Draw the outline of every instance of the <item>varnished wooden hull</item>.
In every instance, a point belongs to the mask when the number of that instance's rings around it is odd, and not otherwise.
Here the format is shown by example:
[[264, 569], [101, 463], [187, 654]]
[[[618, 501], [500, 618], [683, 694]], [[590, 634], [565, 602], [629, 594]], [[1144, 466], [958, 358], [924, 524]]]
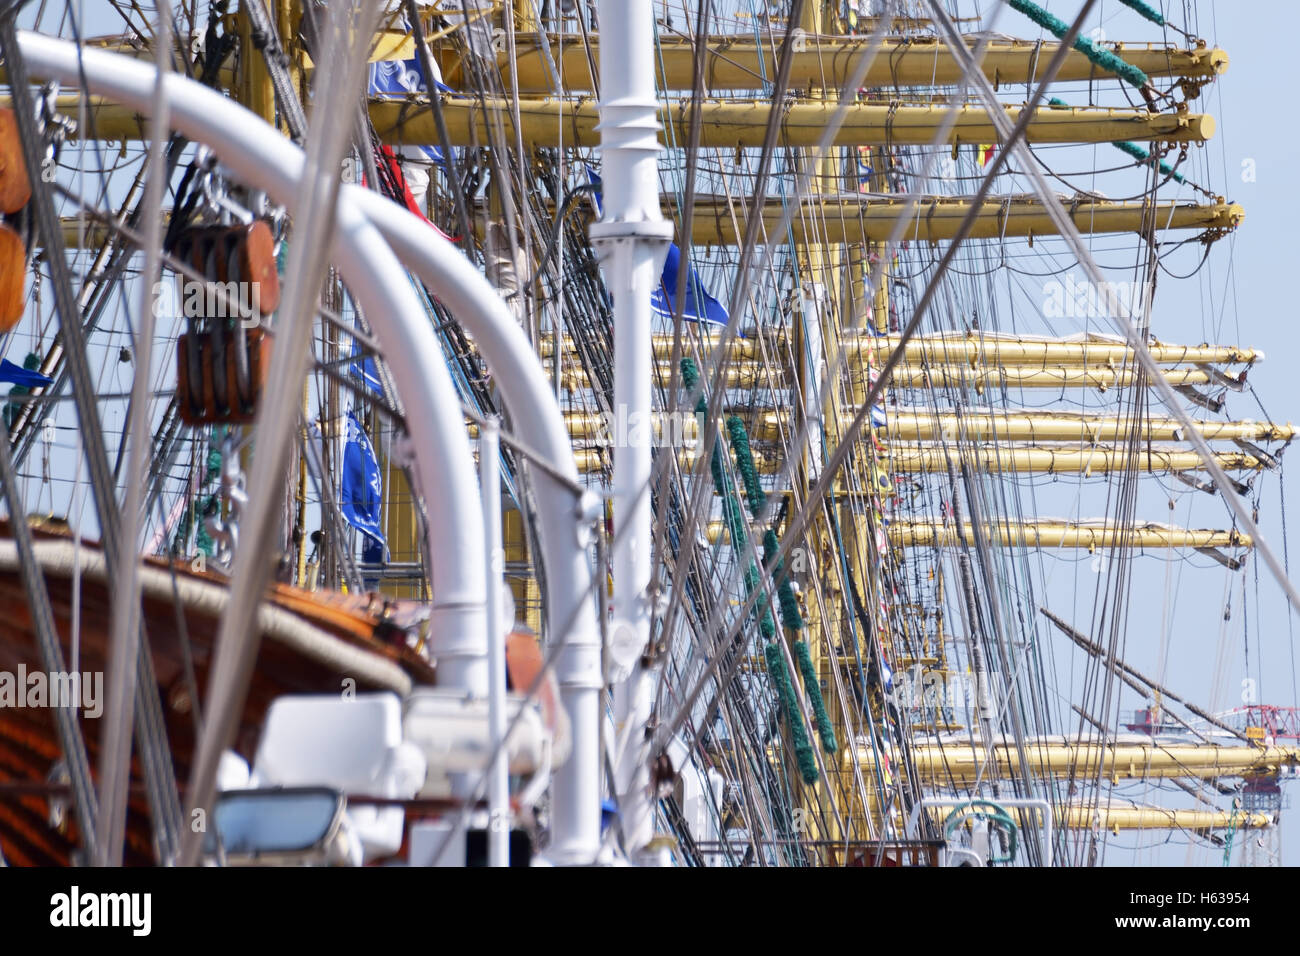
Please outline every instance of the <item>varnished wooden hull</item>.
[[[52, 708], [0, 707], [0, 848], [11, 865], [68, 865], [80, 843], [67, 787], [51, 774], [61, 757]], [[211, 607], [182, 606], [156, 588], [143, 600], [143, 622], [161, 699], [172, 758], [178, 782], [187, 780], [197, 733], [191, 687], [197, 686], [202, 708], [219, 620]], [[268, 601], [308, 626], [327, 645], [347, 653], [362, 652], [379, 667], [404, 674], [416, 683], [433, 683], [433, 667], [406, 644], [406, 631], [393, 623], [392, 607], [382, 597], [316, 593], [275, 584]], [[332, 655], [309, 653], [264, 631], [235, 749], [251, 762], [265, 712], [273, 698], [286, 693], [342, 693], [354, 680], [356, 692], [381, 689], [380, 682], [353, 668], [341, 668]], [[21, 664], [28, 673], [47, 670], [40, 657], [22, 582], [15, 566], [0, 568], [0, 670], [16, 674]], [[82, 573], [78, 672], [107, 672], [111, 596], [102, 574]], [[125, 859], [128, 864], [146, 865], [156, 862], [138, 760], [133, 761]], [[73, 671], [71, 637], [72, 579], [66, 570], [46, 569], [45, 577], [67, 670]], [[175, 582], [202, 582], [224, 588], [224, 578], [212, 572], [194, 572], [188, 564], [151, 560], [148, 567], [175, 573]], [[102, 721], [78, 711], [93, 774], [98, 770]], [[62, 535], [37, 532], [37, 546], [72, 542]], [[69, 806], [58, 826], [50, 825], [51, 805]], [[196, 678], [191, 682], [186, 672], [187, 643]], [[83, 544], [82, 551], [97, 557], [97, 545]], [[9, 536], [0, 528], [0, 542]]]

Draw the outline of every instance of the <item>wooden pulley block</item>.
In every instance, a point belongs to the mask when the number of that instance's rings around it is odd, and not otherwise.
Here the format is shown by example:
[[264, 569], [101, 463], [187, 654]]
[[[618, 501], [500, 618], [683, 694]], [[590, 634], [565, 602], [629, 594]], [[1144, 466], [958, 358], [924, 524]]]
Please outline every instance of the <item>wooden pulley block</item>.
[[10, 227], [0, 223], [0, 332], [6, 332], [13, 328], [23, 316], [25, 304], [26, 254], [21, 237]]
[[255, 287], [257, 308], [261, 316], [269, 315], [278, 307], [280, 295], [274, 238], [267, 223], [259, 220], [247, 225], [227, 226], [195, 226], [184, 230], [175, 242], [172, 254], [189, 264], [209, 281], [225, 283], [233, 281], [249, 284], [237, 291], [240, 304], [251, 304]]
[[270, 315], [279, 305], [280, 291], [274, 239], [267, 222], [259, 220], [240, 228], [240, 239], [237, 250], [238, 258], [238, 271], [242, 281], [249, 282], [257, 289], [257, 302], [261, 315]]
[[220, 253], [221, 239], [224, 229], [220, 227], [209, 226], [197, 228], [191, 231], [191, 246], [189, 260], [194, 269], [208, 281], [217, 282], [226, 282], [224, 256]]
[[188, 231], [182, 231], [176, 238], [173, 244], [166, 251], [175, 259], [182, 262], [189, 262], [192, 245], [191, 243], [192, 237]]
[[24, 207], [31, 197], [31, 188], [15, 116], [10, 108], [0, 108], [0, 212], [12, 214]]
[[[216, 329], [196, 335], [190, 331], [178, 337], [176, 356], [178, 402], [181, 418], [187, 425], [247, 424], [252, 422], [259, 406], [270, 365], [271, 338], [260, 328], [247, 329], [238, 328], [229, 330]], [[244, 336], [244, 353], [247, 357], [248, 388], [241, 388], [241, 375], [236, 356], [242, 352], [228, 339], [214, 349], [214, 337], [225, 336]], [[200, 373], [198, 382], [191, 373], [189, 361], [191, 342], [196, 348]], [[218, 400], [218, 391], [227, 398], [229, 405]]]
[[[186, 264], [200, 276], [208, 280], [216, 279], [208, 271], [211, 244], [202, 228], [185, 229], [176, 240], [171, 251], [174, 258]], [[178, 275], [183, 284], [193, 281], [189, 276]]]

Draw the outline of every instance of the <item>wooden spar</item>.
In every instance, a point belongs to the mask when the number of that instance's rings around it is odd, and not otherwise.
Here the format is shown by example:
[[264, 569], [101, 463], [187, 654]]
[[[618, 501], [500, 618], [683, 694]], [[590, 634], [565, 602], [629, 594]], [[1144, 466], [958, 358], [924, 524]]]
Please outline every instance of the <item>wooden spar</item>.
[[[1101, 391], [1130, 387], [1139, 381], [1139, 375], [1133, 367], [1113, 368], [1105, 365], [1073, 366], [1046, 366], [1026, 363], [988, 366], [973, 368], [963, 365], [900, 365], [893, 373], [890, 384], [892, 388], [946, 389], [969, 390], [981, 395], [984, 391], [1023, 388], [1073, 389], [1089, 388]], [[791, 388], [792, 382], [787, 370], [775, 363], [769, 364], [756, 359], [728, 364], [723, 371], [722, 385], [730, 389]], [[1169, 368], [1163, 373], [1172, 386], [1225, 386], [1222, 374], [1208, 368]], [[583, 368], [568, 366], [562, 376], [562, 387], [572, 390], [589, 388], [587, 375]], [[659, 382], [666, 386], [670, 379], [670, 370], [665, 362], [658, 365]], [[865, 363], [851, 363], [849, 368], [861, 376], [866, 374]], [[1236, 385], [1244, 385], [1244, 380], [1230, 379]]]
[[[1300, 748], [1286, 747], [1226, 746], [1214, 744], [1159, 744], [1149, 740], [1136, 742], [1052, 737], [1026, 739], [1024, 753], [1027, 763], [1034, 774], [1059, 777], [1100, 775], [1112, 781], [1171, 778], [1208, 778], [1275, 775], [1281, 768], [1300, 766]], [[983, 752], [971, 746], [971, 738], [917, 741], [910, 746], [910, 756], [918, 783], [935, 786], [970, 785], [985, 771]], [[994, 749], [999, 770], [1003, 774], [1016, 771], [1021, 756], [1015, 744], [999, 740], [989, 745]], [[871, 748], [847, 748], [843, 757], [847, 765], [856, 759], [864, 769], [876, 765]]]
[[[906, 344], [903, 364], [984, 363], [1014, 365], [1121, 365], [1133, 363], [1133, 350], [1121, 340], [1109, 338], [1066, 339], [1010, 335], [987, 332], [965, 332], [935, 335], [918, 335]], [[1155, 342], [1148, 347], [1158, 364], [1253, 364], [1264, 359], [1264, 352], [1243, 346], [1206, 344], [1188, 345]], [[732, 362], [743, 359], [769, 361], [789, 352], [789, 341], [782, 335], [764, 332], [731, 341], [727, 359]], [[874, 335], [844, 330], [845, 348], [851, 357], [862, 358], [874, 355], [881, 360], [897, 347], [899, 337], [895, 334]], [[651, 338], [655, 358], [666, 361], [672, 354], [672, 335], [659, 333]], [[706, 326], [699, 326], [682, 345], [688, 351], [697, 337], [706, 351], [713, 346], [714, 337]], [[563, 338], [567, 360], [578, 358], [576, 348], [570, 337]], [[540, 342], [540, 354], [547, 359], [554, 353], [550, 339]]]
[[[768, 201], [763, 210], [764, 233], [772, 243], [792, 240], [799, 245], [880, 242], [887, 240], [904, 208], [903, 201], [890, 198], [843, 198], [811, 196], [791, 222], [789, 235], [774, 235], [785, 210], [780, 200]], [[1152, 226], [1157, 230], [1234, 230], [1246, 216], [1241, 205], [1217, 202], [1208, 204], [1117, 202], [1101, 200], [1061, 201], [1081, 234], [1139, 232]], [[1040, 201], [1018, 197], [1014, 199], [991, 199], [983, 203], [968, 239], [1038, 238], [1057, 234], [1057, 229]], [[934, 242], [953, 239], [972, 205], [961, 197], [929, 197], [918, 204], [903, 235], [906, 240]], [[692, 222], [692, 242], [698, 245], [738, 245], [737, 222], [743, 227], [745, 209], [739, 202], [733, 208], [720, 197], [699, 197]]]
[[[1114, 416], [1057, 414], [1041, 412], [969, 412], [961, 415], [890, 409], [886, 425], [877, 432], [884, 438], [906, 441], [936, 441], [942, 439], [1001, 441], [1074, 441], [1090, 443], [1125, 441], [1135, 428], [1141, 442], [1178, 442], [1182, 424], [1171, 418], [1147, 418], [1134, 422]], [[1295, 436], [1295, 426], [1245, 420], [1241, 421], [1198, 421], [1197, 428], [1207, 440], [1291, 441]], [[759, 409], [750, 415], [745, 408], [732, 409], [746, 421], [751, 440], [780, 441], [794, 433], [789, 412]], [[577, 441], [595, 441], [616, 422], [599, 413], [571, 411], [565, 414], [570, 436]], [[676, 422], [665, 413], [656, 413], [654, 427], [657, 433]], [[848, 425], [849, 415], [841, 414], [841, 427]]]
[[[946, 44], [932, 35], [888, 36], [865, 76], [864, 88], [949, 85], [960, 81], [962, 69]], [[782, 39], [779, 34], [758, 44], [752, 36], [711, 36], [704, 71], [706, 91], [760, 89], [776, 72], [775, 52]], [[870, 41], [865, 37], [807, 34], [796, 43], [790, 79], [793, 88], [843, 88]], [[1202, 47], [1183, 49], [1164, 44], [1117, 43], [1112, 46], [1126, 61], [1151, 76], [1207, 81], [1227, 71], [1228, 56], [1222, 49]], [[994, 82], [1021, 84], [1042, 78], [1059, 44], [1015, 39], [996, 39], [989, 43], [980, 67], [987, 78]], [[663, 33], [657, 39], [658, 76], [663, 88], [673, 90], [691, 89], [694, 52], [692, 38]], [[527, 38], [517, 43], [516, 69], [519, 93], [539, 93], [551, 90], [551, 73], [537, 38]], [[563, 73], [566, 89], [593, 90], [590, 61], [584, 44], [568, 42], [561, 48], [556, 38], [550, 38], [550, 59]], [[1101, 80], [1110, 78], [1079, 52], [1070, 52], [1056, 78], [1058, 82]], [[442, 58], [444, 74], [452, 81], [460, 74], [460, 62], [448, 48]], [[590, 56], [599, 63], [600, 44], [598, 36], [592, 38]]]
[[[1141, 523], [1122, 528], [1102, 522], [1084, 523], [1045, 520], [1041, 521], [1000, 521], [984, 531], [994, 546], [1009, 547], [1087, 549], [1123, 547], [1137, 549], [1249, 548], [1253, 545], [1248, 537], [1232, 530], [1189, 529], [1157, 524]], [[960, 542], [956, 529], [937, 522], [894, 520], [884, 529], [891, 547], [956, 547]], [[711, 522], [706, 530], [710, 543], [726, 539], [726, 532], [722, 522]], [[973, 530], [967, 522], [962, 532], [967, 541], [973, 540]]]
[[[599, 146], [597, 104], [592, 100], [571, 101], [548, 97], [513, 100], [444, 95], [441, 102], [452, 146], [469, 146], [487, 141], [490, 124], [502, 123], [511, 132], [517, 112], [524, 142], [540, 148]], [[1027, 128], [1026, 139], [1032, 144], [1131, 141], [1202, 143], [1213, 137], [1216, 123], [1210, 114], [1155, 114], [1132, 109], [1041, 107]], [[946, 106], [860, 103], [845, 107], [845, 118], [831, 145], [930, 144], [949, 111]], [[702, 119], [700, 146], [725, 148], [761, 147], [771, 103], [752, 100], [737, 102], [708, 101], [698, 106]], [[439, 140], [433, 117], [421, 100], [371, 99], [368, 109], [379, 137], [388, 144], [435, 144]], [[789, 147], [815, 147], [838, 107], [834, 102], [797, 101], [784, 107], [781, 128], [782, 144]], [[144, 119], [133, 110], [94, 96], [87, 98], [87, 133], [102, 141], [139, 140], [145, 137]], [[949, 144], [998, 142], [997, 128], [982, 107], [962, 106], [946, 139]], [[688, 134], [693, 107], [688, 100], [666, 102], [661, 117], [671, 141], [682, 142]], [[76, 94], [57, 97], [55, 109], [76, 116], [82, 98]], [[1007, 106], [1008, 117], [1018, 115], [1019, 107]]]

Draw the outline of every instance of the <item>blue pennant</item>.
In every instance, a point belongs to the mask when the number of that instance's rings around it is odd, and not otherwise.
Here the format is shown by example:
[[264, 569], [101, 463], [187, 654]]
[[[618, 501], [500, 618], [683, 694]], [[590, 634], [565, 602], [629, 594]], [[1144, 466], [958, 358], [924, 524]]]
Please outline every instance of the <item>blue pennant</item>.
[[[684, 321], [703, 322], [718, 325], [726, 325], [730, 317], [725, 307], [705, 289], [695, 269], [688, 262], [687, 269], [685, 296], [682, 312]], [[674, 319], [676, 310], [676, 292], [678, 284], [681, 256], [680, 248], [673, 242], [669, 247], [659, 284], [651, 296], [651, 306], [655, 314], [670, 321]], [[602, 200], [602, 178], [589, 164], [585, 169], [588, 182], [595, 186], [595, 199], [598, 213], [603, 213]]]
[[29, 388], [48, 386], [53, 383], [53, 379], [36, 371], [23, 368], [6, 359], [0, 359], [0, 382], [5, 382]]
[[370, 561], [377, 548], [378, 558], [374, 563], [382, 563], [385, 540], [382, 525], [382, 480], [379, 466], [373, 447], [354, 412], [348, 411], [345, 448], [343, 458], [340, 491], [340, 509], [344, 519], [366, 537], [365, 560]]

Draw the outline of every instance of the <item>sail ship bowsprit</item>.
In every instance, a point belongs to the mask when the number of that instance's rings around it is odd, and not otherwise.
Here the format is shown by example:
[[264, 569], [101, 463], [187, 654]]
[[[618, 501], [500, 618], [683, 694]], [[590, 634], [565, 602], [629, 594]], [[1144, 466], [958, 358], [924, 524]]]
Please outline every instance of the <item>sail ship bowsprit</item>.
[[[990, 3], [973, 19], [936, 0], [632, 0], [536, 4], [534, 0], [220, 0], [144, 10], [94, 2], [0, 18], [6, 96], [0, 117], [0, 379], [10, 385], [1, 421], [0, 638], [0, 852], [9, 864], [312, 865], [1059, 866], [1107, 863], [1279, 862], [1283, 786], [1300, 762], [1296, 701], [1254, 696], [1280, 645], [1260, 628], [1261, 579], [1294, 603], [1272, 501], [1295, 428], [1264, 413], [1262, 352], [1224, 333], [1225, 292], [1211, 291], [1200, 331], [1198, 272], [1228, 267], [1247, 212], [1226, 190], [1209, 95], [1228, 79], [1228, 55], [1171, 12], [1128, 1], [1100, 33], [1090, 4]], [[1241, 672], [1244, 706], [1225, 711], [1223, 689]]]

